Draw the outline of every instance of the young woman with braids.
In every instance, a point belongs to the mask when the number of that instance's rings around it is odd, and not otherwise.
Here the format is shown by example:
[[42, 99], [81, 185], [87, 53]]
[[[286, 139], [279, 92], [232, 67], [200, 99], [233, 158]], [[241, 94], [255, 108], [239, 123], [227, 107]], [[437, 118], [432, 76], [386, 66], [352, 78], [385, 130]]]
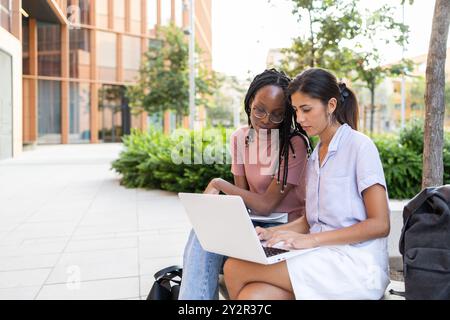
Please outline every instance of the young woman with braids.
[[376, 146], [369, 138], [357, 131], [358, 105], [354, 93], [342, 83], [338, 83], [335, 76], [323, 69], [313, 68], [305, 71], [296, 77], [289, 86], [288, 92], [298, 121], [310, 136], [319, 135], [320, 141], [308, 161], [306, 171], [306, 215], [291, 223], [271, 228], [256, 228], [261, 240], [267, 240], [269, 246], [276, 244], [295, 249], [317, 248], [285, 261], [268, 266], [229, 258], [224, 267], [226, 285], [231, 299], [381, 299], [389, 282], [387, 243], [387, 237], [390, 231], [388, 200], [383, 170]]
[[[247, 92], [244, 103], [248, 119], [248, 127], [241, 128], [234, 132], [231, 137], [232, 172], [234, 176], [234, 184], [219, 178], [212, 179], [204, 193], [222, 193], [241, 196], [248, 208], [256, 215], [267, 215], [273, 212], [288, 212], [288, 221], [292, 221], [304, 214], [305, 189], [303, 176], [309, 149], [309, 141], [303, 129], [296, 123], [293, 111], [287, 99], [286, 93], [290, 80], [284, 73], [273, 69], [265, 71], [254, 78]], [[192, 230], [184, 252], [183, 279], [180, 290], [179, 299], [201, 300], [218, 299], [218, 278], [226, 257], [203, 250], [194, 232]], [[255, 223], [260, 226], [269, 227], [275, 224]]]

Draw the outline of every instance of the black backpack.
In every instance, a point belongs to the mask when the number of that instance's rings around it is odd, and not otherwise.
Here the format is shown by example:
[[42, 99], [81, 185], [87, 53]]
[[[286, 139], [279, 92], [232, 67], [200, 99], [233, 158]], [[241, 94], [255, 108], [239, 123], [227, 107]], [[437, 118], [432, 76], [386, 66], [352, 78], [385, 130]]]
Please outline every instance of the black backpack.
[[425, 189], [408, 202], [403, 211], [403, 226], [399, 246], [400, 251], [403, 257], [403, 263], [405, 283], [405, 298], [409, 300], [424, 299], [450, 299], [450, 184], [439, 187]]
[[179, 292], [181, 283], [182, 273], [182, 268], [179, 266], [170, 266], [159, 271], [154, 275], [155, 281], [146, 300], [178, 300]]

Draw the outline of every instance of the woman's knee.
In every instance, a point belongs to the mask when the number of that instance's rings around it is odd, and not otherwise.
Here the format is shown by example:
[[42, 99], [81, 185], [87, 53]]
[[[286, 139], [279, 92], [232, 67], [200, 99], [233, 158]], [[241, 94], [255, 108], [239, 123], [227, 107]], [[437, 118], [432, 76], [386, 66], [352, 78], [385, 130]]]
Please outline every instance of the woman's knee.
[[253, 282], [244, 286], [240, 292], [237, 298], [241, 300], [290, 300], [295, 298], [292, 292], [290, 292], [276, 286], [265, 283], [259, 282]]
[[238, 269], [239, 268], [237, 268], [240, 262], [239, 260], [232, 258], [228, 258], [225, 262], [223, 268], [225, 280], [226, 281], [233, 277]]

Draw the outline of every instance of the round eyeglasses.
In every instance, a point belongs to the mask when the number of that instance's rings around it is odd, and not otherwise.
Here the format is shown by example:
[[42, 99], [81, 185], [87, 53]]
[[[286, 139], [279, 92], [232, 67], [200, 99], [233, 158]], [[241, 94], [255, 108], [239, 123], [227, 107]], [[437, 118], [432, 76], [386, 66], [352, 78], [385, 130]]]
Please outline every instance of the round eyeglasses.
[[270, 121], [275, 124], [280, 124], [284, 119], [284, 113], [269, 113], [262, 109], [255, 107], [252, 108], [254, 116], [259, 119], [263, 119], [267, 117], [268, 116]]

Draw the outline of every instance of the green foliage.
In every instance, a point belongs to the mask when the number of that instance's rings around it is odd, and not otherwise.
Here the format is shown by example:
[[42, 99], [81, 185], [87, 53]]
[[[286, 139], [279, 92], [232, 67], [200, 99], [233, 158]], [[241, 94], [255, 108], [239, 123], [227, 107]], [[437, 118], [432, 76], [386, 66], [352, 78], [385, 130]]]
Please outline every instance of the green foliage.
[[347, 61], [352, 58], [351, 50], [342, 46], [343, 42], [354, 39], [359, 32], [362, 26], [362, 21], [361, 16], [357, 9], [357, 2], [354, 0], [292, 0], [294, 7], [293, 13], [298, 17], [299, 22], [304, 20], [309, 24], [308, 35], [304, 37], [301, 36], [294, 39], [291, 48], [283, 50], [285, 57], [282, 62], [282, 69], [292, 75], [296, 75], [308, 67], [320, 67], [332, 70], [339, 75], [343, 75], [349, 71]]
[[375, 89], [388, 75], [400, 75], [412, 70], [413, 66], [413, 62], [409, 60], [405, 59], [396, 64], [392, 65], [388, 67], [382, 66], [383, 62], [380, 52], [380, 48], [394, 41], [399, 46], [407, 45], [409, 33], [409, 27], [401, 22], [397, 22], [395, 16], [394, 7], [388, 5], [384, 5], [373, 12], [366, 12], [364, 20], [366, 22], [364, 25], [354, 47], [352, 60], [350, 59], [349, 64], [354, 71], [350, 73], [354, 80], [360, 80], [369, 90], [371, 95], [370, 132], [373, 133], [373, 128], [375, 101]]
[[394, 138], [387, 139], [385, 138], [374, 138], [374, 141], [379, 151], [382, 162], [388, 190], [389, 196], [390, 198], [399, 199], [406, 199], [410, 198], [416, 194], [421, 190], [422, 166], [422, 157], [415, 151], [401, 144]]
[[[140, 68], [140, 75], [136, 85], [128, 87], [127, 94], [130, 104], [135, 113], [144, 110], [151, 114], [160, 111], [171, 110], [178, 114], [187, 115], [189, 106], [189, 48], [186, 37], [181, 29], [172, 24], [171, 25], [158, 28], [158, 40], [152, 40], [144, 59]], [[204, 68], [197, 66], [198, 73], [196, 77], [196, 89], [198, 94], [196, 98], [196, 105], [207, 105], [209, 97], [215, 89], [215, 77], [213, 72], [209, 72]]]
[[423, 140], [424, 134], [424, 124], [423, 120], [415, 120], [410, 123], [400, 132], [399, 143], [405, 146], [411, 150], [415, 151], [421, 155], [423, 154], [424, 138]]
[[444, 149], [443, 153], [444, 171], [444, 184], [450, 184], [450, 132], [446, 132], [444, 135]]
[[[399, 138], [386, 136], [378, 136], [373, 139], [376, 144], [380, 153], [390, 197], [398, 199], [407, 199], [412, 197], [421, 190], [423, 151], [424, 140], [423, 142], [423, 121], [414, 121], [401, 131]], [[443, 153], [444, 161], [444, 184], [450, 183], [450, 133], [446, 133], [444, 139], [444, 149]]]
[[248, 84], [241, 82], [235, 77], [217, 73], [217, 80], [218, 88], [214, 93], [210, 104], [207, 109], [207, 122], [208, 126], [215, 127], [219, 125], [226, 127], [232, 127], [234, 118], [234, 108], [238, 107], [241, 110], [246, 91], [245, 88], [248, 87]]
[[[161, 189], [176, 192], [202, 192], [206, 187], [210, 180], [216, 177], [220, 177], [229, 181], [233, 180], [230, 165], [223, 161], [225, 164], [218, 163], [208, 164], [194, 164], [194, 152], [200, 152], [209, 146], [209, 141], [203, 141], [199, 144], [194, 138], [193, 132], [185, 131], [189, 138], [192, 164], [188, 163], [175, 164], [173, 160], [173, 155], [174, 151], [179, 145], [179, 140], [161, 133], [157, 131], [151, 130], [147, 132], [142, 132], [138, 130], [133, 130], [131, 135], [123, 137], [125, 150], [121, 152], [119, 158], [112, 163], [112, 169], [122, 175], [121, 184], [129, 188], [138, 188]], [[224, 142], [226, 138], [226, 131], [219, 128]], [[213, 162], [204, 157], [203, 162]]]
[[424, 110], [425, 108], [425, 98], [424, 100], [425, 92], [425, 87], [426, 85], [424, 76], [418, 76], [416, 77], [411, 79], [410, 95], [411, 103], [411, 109], [418, 110]]
[[[306, 35], [295, 38], [290, 48], [283, 49], [284, 58], [281, 63], [281, 68], [293, 76], [310, 67], [319, 67], [327, 69], [333, 72], [340, 78], [345, 78], [362, 82], [371, 92], [371, 118], [372, 120], [375, 106], [375, 89], [385, 77], [391, 74], [401, 74], [412, 69], [412, 61], [404, 60], [399, 63], [389, 67], [382, 67], [383, 62], [379, 50], [391, 42], [401, 46], [407, 43], [409, 30], [408, 26], [397, 21], [393, 5], [384, 5], [373, 11], [360, 12], [357, 1], [353, 0], [291, 0], [294, 6], [293, 14], [297, 15], [299, 21], [304, 21], [310, 24]], [[369, 129], [373, 131], [373, 119]]]

